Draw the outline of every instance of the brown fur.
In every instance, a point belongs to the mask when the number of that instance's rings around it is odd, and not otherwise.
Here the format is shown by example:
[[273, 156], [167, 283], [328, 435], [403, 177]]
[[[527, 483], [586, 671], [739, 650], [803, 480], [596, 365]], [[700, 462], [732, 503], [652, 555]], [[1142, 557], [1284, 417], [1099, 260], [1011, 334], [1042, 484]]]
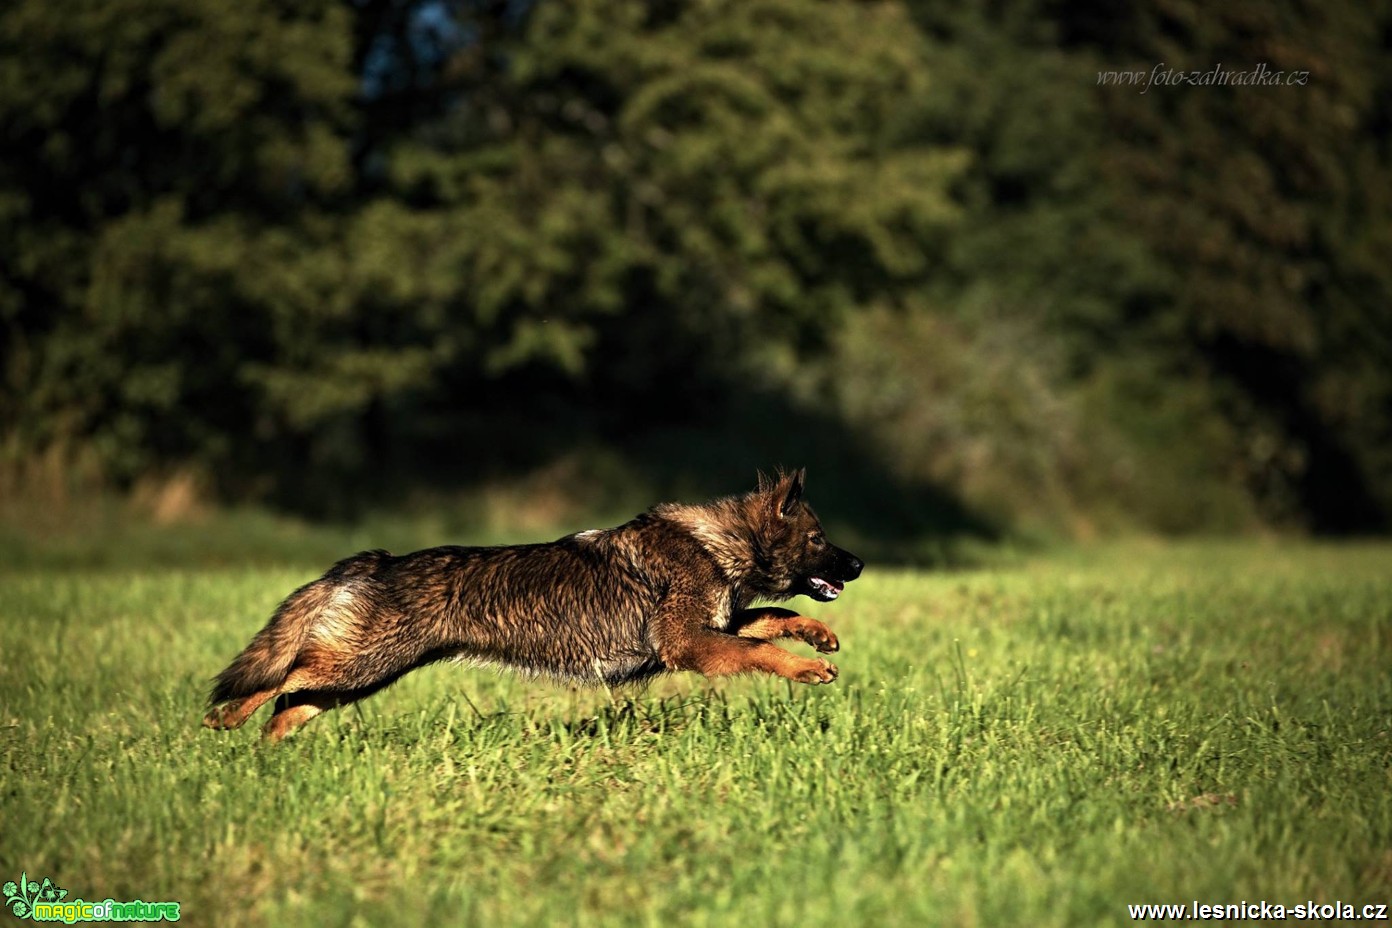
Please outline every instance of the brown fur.
[[802, 593], [830, 599], [861, 572], [861, 561], [826, 542], [814, 512], [802, 501], [803, 471], [761, 480], [756, 491], [702, 505], [663, 504], [614, 529], [584, 532], [544, 544], [481, 548], [437, 547], [398, 557], [383, 551], [364, 552], [336, 563], [323, 577], [292, 592], [243, 652], [216, 678], [204, 726], [236, 729], [267, 701], [276, 704], [263, 736], [276, 741], [325, 710], [368, 696], [416, 668], [445, 658], [491, 664], [570, 681], [618, 685], [667, 671], [690, 670], [709, 676], [761, 671], [805, 683], [830, 683], [838, 670], [827, 660], [798, 657], [768, 642], [790, 636], [828, 653], [840, 648], [836, 636], [823, 623], [777, 607], [750, 608], [754, 601], [784, 599]]

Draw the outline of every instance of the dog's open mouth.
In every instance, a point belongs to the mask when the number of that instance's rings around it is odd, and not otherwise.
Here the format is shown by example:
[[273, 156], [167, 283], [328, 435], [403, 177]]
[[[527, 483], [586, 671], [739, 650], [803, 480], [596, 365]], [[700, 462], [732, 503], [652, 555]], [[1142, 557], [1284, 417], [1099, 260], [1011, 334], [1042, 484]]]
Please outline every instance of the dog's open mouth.
[[814, 576], [808, 579], [808, 584], [814, 596], [823, 601], [830, 601], [836, 599], [844, 589], [844, 584]]

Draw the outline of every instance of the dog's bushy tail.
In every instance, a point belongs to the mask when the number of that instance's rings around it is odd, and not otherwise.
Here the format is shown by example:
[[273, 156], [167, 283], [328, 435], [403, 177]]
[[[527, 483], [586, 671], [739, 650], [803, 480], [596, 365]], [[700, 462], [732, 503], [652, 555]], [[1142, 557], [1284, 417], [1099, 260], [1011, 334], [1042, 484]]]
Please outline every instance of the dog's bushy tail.
[[209, 701], [213, 707], [279, 687], [292, 671], [316, 627], [324, 637], [333, 638], [362, 623], [372, 611], [371, 579], [383, 564], [391, 560], [389, 552], [382, 550], [365, 551], [339, 561], [321, 578], [297, 589], [281, 603], [267, 624], [229, 666], [215, 678]]
[[334, 596], [336, 585], [323, 578], [296, 590], [280, 604], [268, 623], [226, 669], [216, 676], [208, 705], [215, 706], [278, 687], [290, 673], [316, 620]]

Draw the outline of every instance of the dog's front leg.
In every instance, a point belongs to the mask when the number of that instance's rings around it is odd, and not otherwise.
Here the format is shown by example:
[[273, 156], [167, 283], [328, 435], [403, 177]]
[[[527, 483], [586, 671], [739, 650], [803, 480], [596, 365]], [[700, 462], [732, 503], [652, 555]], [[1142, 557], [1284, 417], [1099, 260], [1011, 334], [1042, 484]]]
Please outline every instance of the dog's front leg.
[[830, 683], [837, 678], [837, 667], [826, 660], [802, 658], [762, 640], [736, 636], [709, 628], [701, 628], [668, 644], [662, 655], [663, 663], [672, 670], [691, 670], [706, 676], [730, 675], [756, 671], [773, 674], [806, 684]]
[[801, 640], [823, 653], [832, 653], [840, 649], [837, 637], [828, 626], [817, 620], [807, 617], [788, 609], [776, 607], [757, 607], [738, 611], [733, 615], [727, 631], [741, 637], [768, 641], [789, 637]]

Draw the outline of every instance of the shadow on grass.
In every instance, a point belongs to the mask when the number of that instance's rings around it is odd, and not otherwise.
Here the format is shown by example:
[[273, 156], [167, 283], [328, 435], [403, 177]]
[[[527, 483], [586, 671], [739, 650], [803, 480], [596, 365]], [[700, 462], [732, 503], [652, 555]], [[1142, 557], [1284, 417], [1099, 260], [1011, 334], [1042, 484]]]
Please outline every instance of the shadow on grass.
[[568, 738], [584, 738], [629, 737], [637, 735], [668, 734], [682, 729], [710, 715], [710, 696], [661, 697], [655, 701], [632, 694], [626, 696], [615, 693], [615, 703], [600, 708], [592, 715], [574, 719], [556, 718], [541, 724], [542, 729], [564, 734]]
[[659, 735], [670, 736], [698, 726], [716, 735], [730, 732], [735, 726], [748, 724], [751, 718], [776, 727], [784, 724], [786, 712], [793, 711], [805, 716], [805, 710], [776, 703], [771, 707], [730, 701], [722, 690], [709, 690], [691, 694], [648, 697], [639, 688], [611, 691], [612, 702], [569, 715], [558, 701], [540, 715], [505, 707], [483, 713], [469, 700], [428, 712], [413, 720], [424, 731], [452, 727], [459, 731], [496, 737], [568, 741], [593, 740], [632, 742]]
[[570, 738], [640, 738], [652, 735], [670, 735], [698, 726], [711, 736], [727, 735], [737, 728], [765, 728], [776, 733], [805, 727], [824, 732], [829, 726], [829, 721], [798, 700], [767, 693], [761, 698], [731, 700], [723, 690], [711, 689], [694, 694], [644, 698], [635, 695], [625, 698], [617, 694], [614, 702], [582, 717], [572, 719], [554, 718], [537, 724], [539, 730]]

